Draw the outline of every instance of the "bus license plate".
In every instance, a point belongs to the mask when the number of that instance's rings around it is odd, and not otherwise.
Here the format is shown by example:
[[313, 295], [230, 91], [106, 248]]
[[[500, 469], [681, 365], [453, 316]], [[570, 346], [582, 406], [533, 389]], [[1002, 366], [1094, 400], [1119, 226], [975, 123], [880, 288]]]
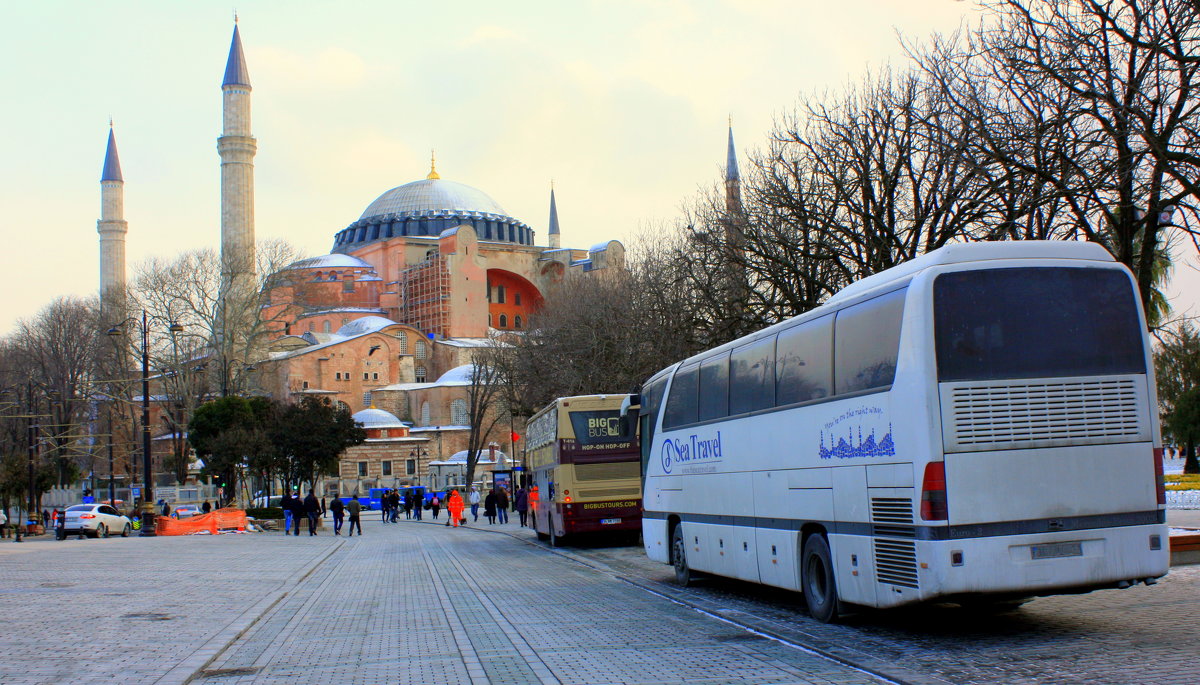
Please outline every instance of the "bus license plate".
[[601, 519], [600, 522], [601, 525], [617, 524], [621, 522], [621, 518], [609, 518], [607, 519]]
[[1048, 544], [1031, 546], [1031, 557], [1033, 560], [1065, 557], [1082, 556], [1082, 547], [1081, 542], [1063, 542]]

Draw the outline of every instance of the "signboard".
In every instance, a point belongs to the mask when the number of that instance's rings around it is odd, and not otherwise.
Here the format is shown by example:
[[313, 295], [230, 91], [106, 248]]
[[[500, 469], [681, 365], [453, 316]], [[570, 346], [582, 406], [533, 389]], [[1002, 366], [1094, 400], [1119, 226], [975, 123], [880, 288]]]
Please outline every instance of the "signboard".
[[136, 498], [141, 496], [141, 488], [139, 487], [133, 487], [131, 488], [132, 492], [132, 497]]
[[94, 496], [86, 496], [82, 498], [82, 503], [87, 504], [95, 503], [95, 499]]
[[494, 486], [507, 490], [511, 490], [511, 471], [493, 471], [493, 482]]

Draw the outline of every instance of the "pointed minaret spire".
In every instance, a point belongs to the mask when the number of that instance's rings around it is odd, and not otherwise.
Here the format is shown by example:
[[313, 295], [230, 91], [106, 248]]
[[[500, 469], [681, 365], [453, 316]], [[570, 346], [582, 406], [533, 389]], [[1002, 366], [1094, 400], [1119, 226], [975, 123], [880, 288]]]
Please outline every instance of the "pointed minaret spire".
[[559, 224], [553, 180], [551, 181], [550, 207], [548, 237], [550, 248], [561, 248], [561, 243], [560, 228]]
[[110, 129], [101, 181], [123, 181], [113, 128], [112, 120], [110, 118]]
[[731, 212], [740, 211], [741, 206], [740, 177], [732, 129], [732, 119], [730, 115], [729, 121], [726, 168], [725, 172], [726, 204], [727, 211]]
[[431, 170], [427, 176], [427, 180], [436, 180], [440, 179], [440, 175], [436, 172], [436, 164], [435, 151], [431, 149]]
[[111, 119], [101, 183], [101, 217], [97, 223], [97, 230], [100, 236], [99, 252], [100, 290], [102, 305], [110, 316], [116, 316], [118, 312], [115, 308], [123, 302], [125, 285], [125, 238], [128, 228], [123, 216], [123, 181]]
[[235, 28], [231, 43], [222, 86], [236, 85], [251, 86], [238, 27], [235, 18]]

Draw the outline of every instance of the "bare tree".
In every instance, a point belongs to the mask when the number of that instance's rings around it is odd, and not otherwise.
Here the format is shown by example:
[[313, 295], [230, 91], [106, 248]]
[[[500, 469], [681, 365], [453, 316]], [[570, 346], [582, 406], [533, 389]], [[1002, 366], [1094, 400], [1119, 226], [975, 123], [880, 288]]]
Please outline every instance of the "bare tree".
[[466, 469], [466, 482], [468, 486], [474, 483], [474, 477], [479, 458], [491, 440], [493, 432], [502, 419], [510, 417], [510, 407], [503, 401], [505, 380], [503, 373], [504, 366], [500, 359], [501, 349], [505, 344], [495, 338], [491, 347], [480, 349], [473, 357], [467, 401], [468, 422], [470, 427], [467, 446]]

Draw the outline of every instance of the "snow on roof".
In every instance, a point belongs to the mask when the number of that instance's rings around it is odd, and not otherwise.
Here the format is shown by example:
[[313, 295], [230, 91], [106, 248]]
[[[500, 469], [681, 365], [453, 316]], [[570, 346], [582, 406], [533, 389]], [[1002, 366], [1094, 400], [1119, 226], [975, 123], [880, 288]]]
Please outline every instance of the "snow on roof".
[[[451, 455], [447, 460], [435, 461], [428, 462], [430, 466], [451, 465], [456, 465], [465, 464], [467, 460], [468, 451], [464, 450]], [[490, 458], [491, 454], [490, 450], [484, 449], [479, 452], [477, 464], [493, 464], [497, 461]], [[497, 450], [496, 454], [499, 459], [506, 460], [508, 459], [507, 455], [501, 451]]]
[[410, 433], [425, 432], [430, 432], [453, 431], [464, 430], [469, 431], [471, 427], [468, 425], [446, 425], [442, 426], [433, 426], [415, 427], [410, 429]]
[[288, 269], [341, 268], [356, 268], [375, 269], [371, 264], [359, 258], [344, 254], [328, 254], [297, 261], [290, 265]]
[[447, 371], [432, 384], [431, 387], [464, 386], [470, 386], [472, 383], [472, 378], [474, 371], [474, 364], [465, 364], [454, 368]]
[[364, 428], [376, 429], [391, 428], [403, 428], [409, 425], [391, 413], [374, 407], [371, 407], [352, 414], [352, 419], [357, 422], [362, 424]]
[[474, 348], [492, 347], [495, 344], [491, 338], [449, 338], [447, 339], [437, 340], [436, 343], [455, 347]]
[[338, 329], [337, 335], [346, 338], [354, 337], [368, 333], [376, 332], [390, 326], [399, 325], [398, 323], [382, 316], [366, 316], [352, 321]]

